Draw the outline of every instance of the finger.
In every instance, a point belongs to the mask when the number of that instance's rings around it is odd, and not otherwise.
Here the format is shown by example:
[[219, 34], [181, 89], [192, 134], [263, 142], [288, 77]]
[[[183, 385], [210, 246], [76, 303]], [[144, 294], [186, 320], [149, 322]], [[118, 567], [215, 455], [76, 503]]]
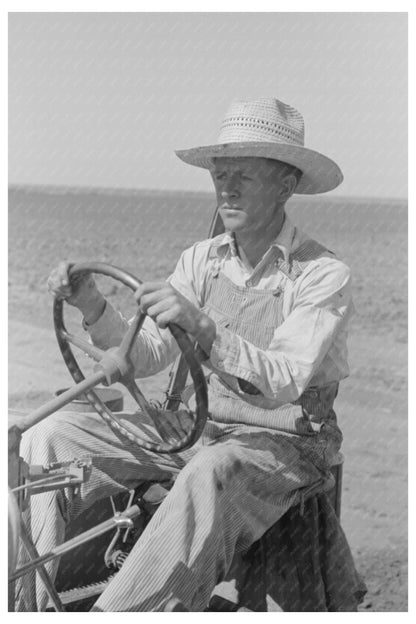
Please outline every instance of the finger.
[[59, 265], [52, 270], [50, 275], [47, 280], [47, 289], [50, 294], [55, 297], [59, 299], [64, 299], [68, 300], [73, 294], [73, 290], [67, 279], [67, 271], [68, 263], [61, 262]]
[[62, 287], [58, 288], [53, 286], [48, 286], [48, 292], [52, 295], [57, 297], [61, 299], [65, 299], [71, 296], [72, 294], [72, 289], [69, 287]]
[[156, 310], [154, 306], [148, 309], [146, 309], [140, 304], [141, 311], [148, 315], [157, 325], [160, 329], [165, 329], [170, 322], [171, 322], [170, 318], [170, 314], [168, 310], [163, 310], [157, 309]]
[[62, 273], [60, 267], [56, 267], [51, 273], [48, 279], [49, 282], [54, 285], [58, 287], [59, 287], [66, 284], [63, 283], [68, 280], [65, 280], [66, 275]]
[[60, 263], [57, 267], [52, 270], [47, 280], [48, 288], [57, 289], [68, 284], [68, 280], [67, 273], [65, 267], [65, 263]]
[[155, 321], [160, 328], [164, 329], [170, 323], [175, 323], [180, 325], [182, 317], [181, 309], [177, 302], [169, 298], [162, 300], [146, 309], [147, 314]]
[[172, 314], [171, 310], [166, 311], [159, 314], [155, 317], [153, 317], [157, 325], [161, 329], [166, 329], [169, 325], [173, 323], [177, 325], [181, 326], [180, 319], [176, 315]]
[[55, 277], [51, 274], [47, 281], [47, 288], [49, 292], [53, 294], [55, 293], [62, 292], [65, 294], [70, 293], [71, 290], [69, 286], [63, 286], [61, 280], [55, 276]]
[[134, 296], [141, 305], [141, 300], [144, 295], [150, 294], [168, 289], [173, 290], [173, 288], [166, 282], [143, 282], [135, 292]]
[[142, 295], [138, 304], [149, 314], [149, 310], [153, 307], [162, 304], [163, 308], [156, 308], [160, 311], [174, 305], [176, 301], [175, 295], [168, 289], [164, 289]]
[[60, 300], [69, 300], [72, 294], [70, 291], [68, 292], [60, 290], [53, 293], [56, 298]]
[[57, 271], [57, 276], [60, 280], [61, 284], [65, 286], [69, 284], [69, 269], [71, 265], [67, 262], [66, 261], [62, 261], [58, 264]]
[[80, 285], [84, 282], [85, 282], [89, 279], [91, 274], [88, 272], [83, 271], [85, 272], [81, 272], [69, 277], [70, 284], [75, 287], [81, 286]]

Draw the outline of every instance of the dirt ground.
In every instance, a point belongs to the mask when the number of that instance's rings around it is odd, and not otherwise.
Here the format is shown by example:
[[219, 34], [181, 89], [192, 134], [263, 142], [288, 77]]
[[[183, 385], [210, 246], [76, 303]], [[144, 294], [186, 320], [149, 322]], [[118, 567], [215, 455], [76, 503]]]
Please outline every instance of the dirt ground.
[[[342, 385], [336, 405], [339, 421], [344, 433], [343, 453], [345, 457], [342, 502], [342, 524], [350, 543], [358, 569], [367, 583], [368, 593], [359, 610], [384, 612], [407, 611], [407, 410], [405, 386], [406, 354], [403, 348], [402, 361], [397, 360], [397, 347], [395, 353], [396, 374], [390, 367], [388, 376], [380, 362], [379, 354], [382, 348], [388, 359], [389, 350], [396, 346], [388, 335], [369, 337], [355, 334], [350, 341], [350, 359], [354, 363], [352, 375]], [[20, 321], [9, 321], [9, 407], [26, 409], [39, 405], [49, 399], [54, 390], [73, 384], [62, 360], [52, 329], [39, 328]], [[141, 387], [148, 397], [158, 396], [158, 389], [166, 389], [166, 373], [142, 382]]]

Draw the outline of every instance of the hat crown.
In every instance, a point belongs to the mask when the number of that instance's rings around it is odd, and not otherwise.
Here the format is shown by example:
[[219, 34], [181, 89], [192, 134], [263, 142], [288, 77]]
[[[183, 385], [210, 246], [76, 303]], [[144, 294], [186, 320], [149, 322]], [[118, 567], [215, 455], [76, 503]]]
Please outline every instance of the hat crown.
[[275, 98], [261, 98], [256, 100], [236, 101], [232, 103], [222, 123], [218, 142], [223, 144], [249, 141], [260, 142], [282, 143], [292, 145], [304, 146], [304, 121], [302, 115], [294, 108]]

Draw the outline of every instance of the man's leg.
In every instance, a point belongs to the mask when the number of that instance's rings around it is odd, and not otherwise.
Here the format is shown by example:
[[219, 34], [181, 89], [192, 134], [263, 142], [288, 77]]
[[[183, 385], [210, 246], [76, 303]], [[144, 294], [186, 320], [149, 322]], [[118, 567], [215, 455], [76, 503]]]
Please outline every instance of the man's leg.
[[[293, 446], [289, 439], [268, 430], [242, 426], [230, 433], [217, 438], [201, 448], [179, 474], [172, 489], [142, 535], [120, 571], [101, 596], [92, 610], [99, 611], [162, 611], [171, 598], [181, 601], [189, 611], [203, 611], [216, 584], [224, 578], [235, 552], [244, 551], [284, 514], [299, 498], [298, 489], [318, 480], [323, 474]], [[214, 423], [208, 423], [208, 427], [219, 428]]]
[[[27, 463], [43, 465], [58, 461], [66, 461], [75, 458], [91, 458], [93, 467], [89, 481], [81, 486], [79, 493], [73, 498], [69, 496], [67, 490], [53, 491], [31, 497], [29, 508], [24, 514], [26, 525], [40, 554], [45, 553], [64, 540], [66, 525], [79, 514], [100, 499], [131, 488], [144, 481], [151, 480], [166, 480], [175, 475], [185, 465], [185, 459], [178, 455], [171, 456], [159, 455], [140, 449], [115, 433], [94, 413], [59, 412], [48, 418], [26, 432], [22, 439], [20, 453]], [[26, 611], [45, 610], [48, 598], [42, 584], [33, 572], [25, 576], [17, 585], [17, 609]], [[152, 438], [155, 430], [143, 420], [143, 425], [137, 426], [137, 433]], [[59, 562], [55, 560], [45, 564], [49, 573], [54, 579]], [[19, 565], [27, 561], [27, 554], [22, 547]], [[136, 424], [138, 417], [125, 417]]]

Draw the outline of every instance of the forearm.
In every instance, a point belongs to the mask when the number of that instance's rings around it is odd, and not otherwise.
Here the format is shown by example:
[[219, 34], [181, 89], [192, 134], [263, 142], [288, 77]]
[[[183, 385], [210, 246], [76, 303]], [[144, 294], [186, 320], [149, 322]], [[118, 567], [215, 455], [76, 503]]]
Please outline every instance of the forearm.
[[[265, 401], [272, 407], [295, 401], [303, 393], [313, 379], [332, 381], [345, 377], [342, 371], [348, 370], [346, 359], [340, 354], [345, 353], [346, 324], [347, 317], [342, 318], [328, 310], [318, 309], [307, 312], [307, 324], [302, 313], [294, 314], [286, 323], [276, 330], [274, 338], [267, 349], [261, 349], [225, 328], [218, 328], [207, 365], [212, 370], [218, 374], [231, 389], [251, 403], [266, 406]], [[243, 390], [245, 385], [242, 381], [253, 385], [253, 392]]]
[[78, 304], [78, 308], [83, 316], [84, 325], [86, 326], [93, 325], [102, 315], [105, 309], [106, 305], [106, 300], [102, 294], [98, 290], [88, 302], [82, 302]]
[[[251, 384], [265, 399], [277, 405], [296, 400], [311, 383], [340, 380], [349, 373], [346, 358], [346, 327], [354, 309], [351, 296], [350, 271], [346, 266], [335, 260], [325, 260], [322, 265], [315, 265], [302, 279], [298, 286], [294, 302], [283, 323], [277, 327], [267, 349], [259, 348], [223, 327], [218, 328], [211, 350], [209, 364], [238, 394], [242, 394], [240, 379]], [[257, 401], [254, 394], [250, 401]]]
[[[148, 316], [133, 345], [130, 354], [130, 358], [134, 367], [136, 377], [146, 377], [154, 374], [164, 369], [175, 359], [179, 350], [175, 341], [168, 330], [160, 330]], [[105, 350], [111, 347], [118, 347], [129, 326], [129, 322], [107, 302], [104, 311], [95, 323], [85, 326], [94, 344], [101, 349]]]
[[220, 328], [217, 332], [210, 354], [209, 360], [203, 363], [212, 371], [217, 374], [227, 386], [243, 399], [254, 405], [271, 408], [291, 402], [297, 399], [306, 385], [309, 374], [305, 371], [301, 372], [284, 353], [274, 350], [263, 350], [226, 329]]

